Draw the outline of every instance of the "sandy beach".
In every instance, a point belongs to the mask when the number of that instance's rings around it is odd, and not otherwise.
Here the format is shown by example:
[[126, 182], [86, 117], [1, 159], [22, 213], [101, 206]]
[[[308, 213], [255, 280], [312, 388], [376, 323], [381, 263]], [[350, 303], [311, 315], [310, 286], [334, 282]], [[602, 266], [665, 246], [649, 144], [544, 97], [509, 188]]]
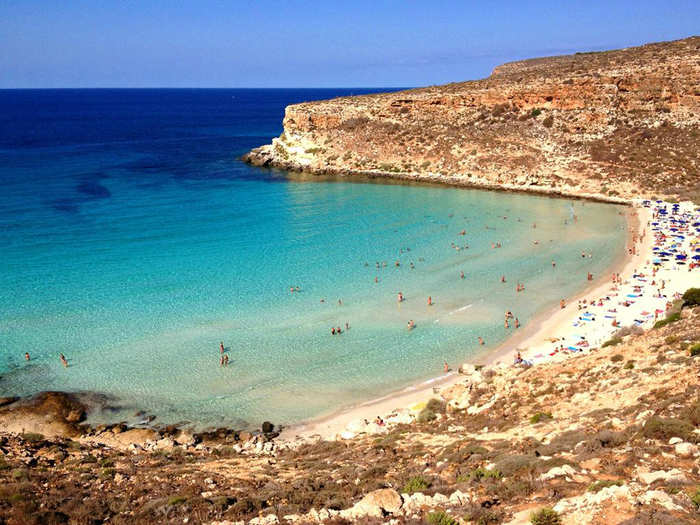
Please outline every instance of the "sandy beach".
[[[626, 255], [612, 265], [607, 275], [598, 276], [575, 297], [566, 297], [566, 308], [555, 307], [543, 313], [519, 332], [494, 349], [479, 354], [472, 362], [493, 367], [511, 366], [517, 351], [529, 366], [552, 360], [561, 360], [598, 348], [622, 327], [639, 326], [644, 329], [650, 328], [657, 318], [662, 319], [668, 302], [692, 286], [700, 286], [700, 275], [674, 263], [656, 264], [657, 272], [653, 277], [656, 245], [662, 242], [658, 234], [669, 236], [673, 234], [668, 224], [656, 227], [657, 231], [653, 231], [654, 214], [651, 206], [644, 205], [644, 201], [637, 201], [627, 210], [628, 228]], [[464, 380], [464, 376], [454, 371], [328, 416], [290, 427], [283, 432], [281, 438], [288, 439], [319, 437], [326, 439], [351, 438], [360, 433], [381, 433], [390, 425], [412, 421], [429, 400], [440, 396], [440, 391]], [[694, 222], [698, 220], [696, 207], [691, 203], [684, 203], [679, 207], [680, 213], [692, 214]], [[652, 296], [651, 283], [658, 284], [664, 280], [664, 289], [661, 297]], [[682, 242], [682, 249], [689, 250], [693, 241], [689, 234]], [[373, 422], [380, 416], [387, 425], [378, 425]], [[612, 282], [612, 274], [619, 274], [618, 284]], [[673, 205], [669, 203], [662, 204], [670, 210]]]

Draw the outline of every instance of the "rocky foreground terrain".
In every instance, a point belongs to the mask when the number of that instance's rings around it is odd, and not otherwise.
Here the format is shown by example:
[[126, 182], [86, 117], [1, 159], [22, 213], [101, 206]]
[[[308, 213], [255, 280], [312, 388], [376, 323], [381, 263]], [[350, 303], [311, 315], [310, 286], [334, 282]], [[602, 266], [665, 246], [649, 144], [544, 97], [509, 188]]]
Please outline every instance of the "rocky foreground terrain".
[[249, 163], [317, 174], [388, 176], [402, 179], [491, 188], [534, 191], [606, 199], [661, 196], [700, 201], [700, 36], [620, 50], [525, 60], [498, 66], [487, 79], [391, 93], [342, 98], [287, 106], [282, 136], [244, 156]]
[[[7, 400], [0, 410], [0, 421], [22, 414], [25, 430], [0, 433], [0, 524], [107, 523], [427, 523], [449, 525], [458, 523], [611, 524], [688, 524], [700, 521], [700, 305], [690, 303], [644, 334], [625, 327], [600, 350], [529, 368], [501, 365], [479, 369], [465, 364], [462, 381], [443, 390], [411, 423], [372, 427], [372, 432], [343, 442], [309, 438], [278, 442], [274, 432], [253, 435], [223, 431], [197, 435], [174, 429], [128, 429], [123, 424], [90, 429], [79, 423], [84, 416], [79, 401], [64, 394], [45, 394], [32, 404]], [[33, 432], [39, 428], [73, 437], [49, 437]]]

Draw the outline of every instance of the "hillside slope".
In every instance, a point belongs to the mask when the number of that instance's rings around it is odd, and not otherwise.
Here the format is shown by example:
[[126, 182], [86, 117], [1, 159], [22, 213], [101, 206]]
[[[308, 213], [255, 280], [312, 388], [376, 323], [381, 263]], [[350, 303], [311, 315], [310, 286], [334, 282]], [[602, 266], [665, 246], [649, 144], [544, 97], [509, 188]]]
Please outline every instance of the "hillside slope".
[[487, 79], [390, 93], [341, 98], [287, 106], [283, 134], [270, 144], [256, 149], [243, 157], [249, 163], [312, 173], [359, 174], [574, 195], [623, 198], [658, 195], [697, 199], [700, 192], [700, 36], [682, 40], [611, 51], [526, 60], [498, 66]]

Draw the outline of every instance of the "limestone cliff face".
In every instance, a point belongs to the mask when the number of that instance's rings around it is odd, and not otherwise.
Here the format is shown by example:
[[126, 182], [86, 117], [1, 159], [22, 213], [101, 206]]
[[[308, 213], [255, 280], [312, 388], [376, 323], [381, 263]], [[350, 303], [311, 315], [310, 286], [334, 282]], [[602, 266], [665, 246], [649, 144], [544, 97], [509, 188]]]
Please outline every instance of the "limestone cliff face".
[[243, 158], [253, 164], [314, 173], [359, 174], [445, 182], [457, 184], [562, 193], [572, 195], [629, 198], [637, 196], [666, 195], [698, 198], [700, 186], [700, 36], [682, 40], [612, 51], [535, 59], [499, 65], [487, 79], [391, 93], [342, 98], [293, 105], [286, 108], [283, 134], [269, 145], [255, 149]]

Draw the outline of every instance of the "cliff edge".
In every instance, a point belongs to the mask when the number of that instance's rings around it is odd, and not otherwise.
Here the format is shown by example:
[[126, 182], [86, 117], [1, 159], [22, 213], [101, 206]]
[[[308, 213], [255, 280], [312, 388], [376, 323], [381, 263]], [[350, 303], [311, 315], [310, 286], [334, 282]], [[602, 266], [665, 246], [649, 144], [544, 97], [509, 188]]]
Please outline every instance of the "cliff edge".
[[525, 60], [501, 65], [486, 79], [389, 93], [349, 97], [291, 105], [286, 108], [283, 135], [243, 156], [251, 164], [317, 174], [381, 176], [480, 187], [543, 192], [613, 200], [657, 196], [699, 200], [700, 195], [699, 156], [700, 146], [700, 36], [620, 50]]

